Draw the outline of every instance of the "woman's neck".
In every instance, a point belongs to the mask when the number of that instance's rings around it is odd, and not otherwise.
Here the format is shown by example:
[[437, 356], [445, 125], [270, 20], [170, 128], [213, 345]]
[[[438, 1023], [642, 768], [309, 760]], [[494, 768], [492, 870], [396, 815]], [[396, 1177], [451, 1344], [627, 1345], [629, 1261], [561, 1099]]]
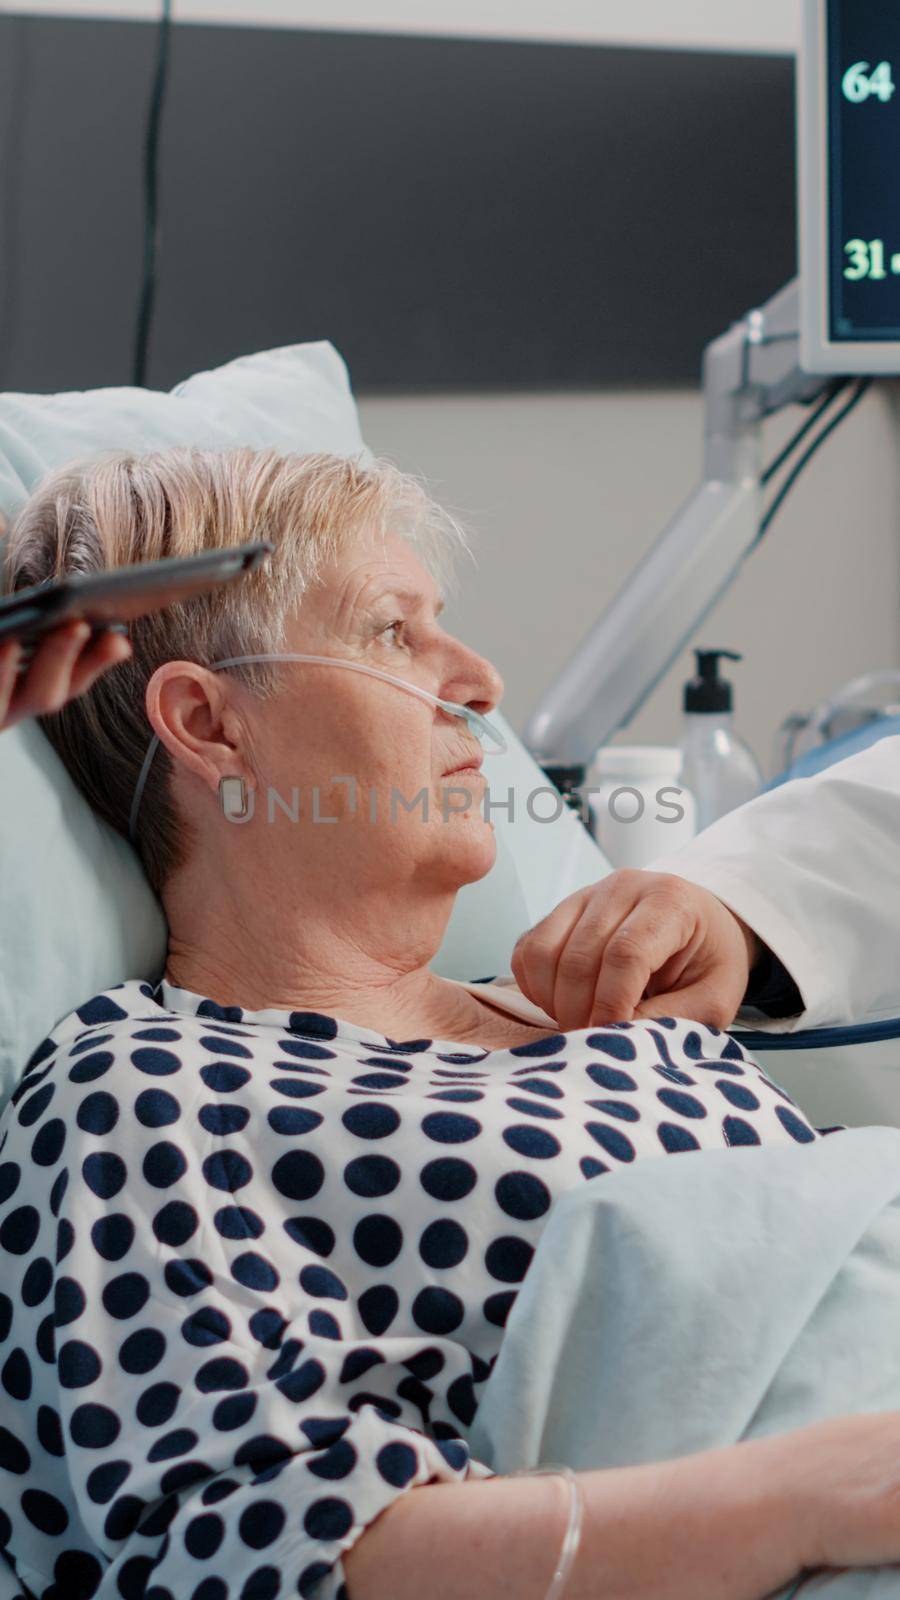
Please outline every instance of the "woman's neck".
[[[466, 1042], [534, 1031], [510, 1018], [508, 1023], [462, 986], [438, 977], [428, 966], [440, 945], [454, 898], [436, 915], [436, 902], [398, 918], [395, 901], [390, 913], [371, 902], [355, 901], [355, 923], [341, 922], [336, 909], [326, 924], [304, 913], [255, 903], [238, 907], [212, 904], [182, 895], [166, 905], [171, 933], [165, 975], [169, 983], [222, 1004], [253, 1010], [317, 1011], [400, 1040], [426, 1037]], [[403, 949], [394, 949], [384, 929], [397, 929]]]

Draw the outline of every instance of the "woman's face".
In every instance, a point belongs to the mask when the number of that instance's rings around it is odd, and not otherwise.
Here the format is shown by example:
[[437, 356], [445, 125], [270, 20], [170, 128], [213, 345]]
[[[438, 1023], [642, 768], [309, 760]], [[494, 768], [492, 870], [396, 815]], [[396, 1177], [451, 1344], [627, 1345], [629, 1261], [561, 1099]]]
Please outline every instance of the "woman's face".
[[[285, 662], [274, 669], [283, 680], [280, 692], [265, 702], [248, 695], [242, 702], [250, 734], [255, 794], [253, 820], [239, 827], [264, 854], [267, 867], [306, 887], [333, 892], [391, 885], [450, 891], [483, 876], [495, 861], [493, 826], [485, 817], [483, 799], [488, 780], [477, 770], [448, 775], [470, 758], [480, 764], [483, 749], [464, 721], [395, 686], [364, 674], [314, 664]], [[369, 665], [444, 698], [488, 713], [500, 700], [504, 683], [493, 665], [443, 630], [438, 619], [442, 604], [433, 581], [411, 547], [397, 535], [357, 542], [323, 572], [319, 583], [309, 588], [288, 628], [285, 649]]]

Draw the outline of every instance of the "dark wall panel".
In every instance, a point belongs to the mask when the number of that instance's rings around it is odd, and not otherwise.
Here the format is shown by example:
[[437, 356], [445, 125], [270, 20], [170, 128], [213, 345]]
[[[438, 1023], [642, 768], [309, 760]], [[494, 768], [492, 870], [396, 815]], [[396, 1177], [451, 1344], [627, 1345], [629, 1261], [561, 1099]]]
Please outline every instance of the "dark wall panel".
[[[785, 59], [723, 54], [178, 25], [174, 32], [162, 151], [163, 250], [149, 378], [154, 387], [251, 349], [328, 336], [344, 351], [361, 391], [692, 383], [703, 343], [794, 273], [792, 63]], [[0, 16], [0, 386], [41, 390], [128, 382], [140, 267], [140, 182], [143, 123], [156, 46], [152, 24]]]

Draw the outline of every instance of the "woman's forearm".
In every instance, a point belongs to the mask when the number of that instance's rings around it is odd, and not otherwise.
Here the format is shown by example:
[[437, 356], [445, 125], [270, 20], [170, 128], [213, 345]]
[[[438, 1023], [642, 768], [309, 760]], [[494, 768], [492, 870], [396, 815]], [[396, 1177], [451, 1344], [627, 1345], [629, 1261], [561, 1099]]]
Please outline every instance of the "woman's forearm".
[[[805, 1565], [805, 1530], [794, 1506], [782, 1439], [767, 1439], [658, 1464], [581, 1473], [585, 1514], [580, 1551], [567, 1586], [565, 1600], [731, 1600], [761, 1600], [790, 1580]], [[351, 1600], [473, 1600], [543, 1600], [555, 1569], [567, 1522], [568, 1490], [559, 1478], [498, 1478], [416, 1488], [381, 1514], [343, 1560]]]

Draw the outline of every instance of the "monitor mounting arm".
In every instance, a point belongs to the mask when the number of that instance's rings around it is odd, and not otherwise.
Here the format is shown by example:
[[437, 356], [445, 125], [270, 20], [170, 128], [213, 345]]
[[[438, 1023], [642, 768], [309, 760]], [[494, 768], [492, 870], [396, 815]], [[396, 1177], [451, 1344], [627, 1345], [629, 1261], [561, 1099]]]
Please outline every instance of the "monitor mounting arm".
[[794, 279], [762, 307], [749, 313], [705, 349], [703, 363], [705, 425], [703, 481], [661, 535], [541, 699], [522, 733], [525, 744], [564, 793], [576, 790], [597, 750], [619, 729], [627, 725], [718, 600], [726, 592], [757, 539], [761, 518], [762, 421], [791, 403], [811, 403], [833, 383], [832, 377], [806, 374], [799, 366], [799, 286]]

